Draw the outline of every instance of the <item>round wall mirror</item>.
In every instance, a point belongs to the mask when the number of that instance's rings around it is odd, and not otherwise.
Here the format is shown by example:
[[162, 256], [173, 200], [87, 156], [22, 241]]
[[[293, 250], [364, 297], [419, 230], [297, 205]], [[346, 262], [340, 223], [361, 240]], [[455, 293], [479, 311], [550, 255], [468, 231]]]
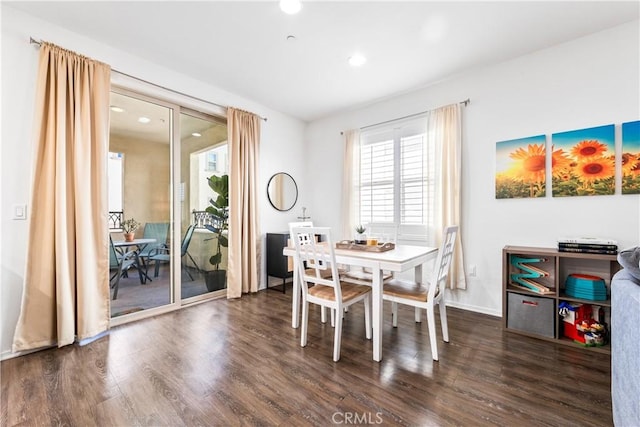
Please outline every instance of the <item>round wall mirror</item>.
[[293, 208], [298, 199], [298, 189], [295, 181], [288, 173], [280, 172], [273, 175], [268, 182], [267, 190], [269, 201], [274, 208], [280, 211], [287, 211]]

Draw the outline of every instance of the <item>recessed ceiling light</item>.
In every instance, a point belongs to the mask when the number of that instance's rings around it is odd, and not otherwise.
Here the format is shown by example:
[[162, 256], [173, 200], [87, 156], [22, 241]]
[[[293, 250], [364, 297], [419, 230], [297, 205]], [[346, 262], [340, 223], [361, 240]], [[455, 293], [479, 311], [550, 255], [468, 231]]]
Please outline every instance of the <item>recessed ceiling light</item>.
[[279, 5], [282, 11], [287, 14], [295, 14], [299, 12], [301, 10], [302, 6], [300, 0], [280, 0]]
[[287, 41], [294, 41], [296, 40], [296, 36], [292, 35], [288, 35], [286, 38]]
[[144, 117], [139, 117], [138, 120], [138, 122], [145, 124], [149, 123], [151, 120], [150, 118]]
[[348, 58], [348, 60], [349, 64], [354, 67], [358, 67], [361, 66], [366, 63], [366, 59], [363, 55], [359, 54], [355, 54]]
[[117, 112], [119, 113], [124, 112], [124, 109], [120, 107], [116, 106], [110, 106], [111, 111]]
[[199, 137], [203, 136], [201, 134], [197, 132], [193, 132], [191, 135], [195, 137]]

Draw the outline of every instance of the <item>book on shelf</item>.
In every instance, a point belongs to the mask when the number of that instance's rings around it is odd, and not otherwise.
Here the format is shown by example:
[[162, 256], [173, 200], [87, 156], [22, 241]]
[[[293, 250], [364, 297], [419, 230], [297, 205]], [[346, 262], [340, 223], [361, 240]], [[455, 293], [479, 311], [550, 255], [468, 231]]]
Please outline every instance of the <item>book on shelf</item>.
[[611, 245], [617, 245], [617, 241], [612, 239], [595, 237], [562, 237], [557, 239], [558, 243], [573, 243], [588, 244]]
[[611, 250], [618, 251], [618, 246], [614, 244], [594, 244], [572, 243], [558, 242], [558, 248], [566, 248], [589, 249]]
[[615, 250], [605, 249], [583, 248], [561, 247], [559, 245], [558, 250], [560, 252], [583, 253], [600, 254], [617, 255], [619, 251]]

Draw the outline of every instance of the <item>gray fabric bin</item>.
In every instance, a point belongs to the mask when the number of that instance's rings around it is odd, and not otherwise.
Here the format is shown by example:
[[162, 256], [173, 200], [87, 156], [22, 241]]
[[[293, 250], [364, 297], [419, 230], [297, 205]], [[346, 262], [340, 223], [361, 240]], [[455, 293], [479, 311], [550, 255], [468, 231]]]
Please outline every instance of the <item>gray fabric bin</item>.
[[545, 298], [519, 294], [511, 292], [508, 295], [507, 328], [514, 329], [551, 338], [555, 338], [555, 302], [553, 298]]

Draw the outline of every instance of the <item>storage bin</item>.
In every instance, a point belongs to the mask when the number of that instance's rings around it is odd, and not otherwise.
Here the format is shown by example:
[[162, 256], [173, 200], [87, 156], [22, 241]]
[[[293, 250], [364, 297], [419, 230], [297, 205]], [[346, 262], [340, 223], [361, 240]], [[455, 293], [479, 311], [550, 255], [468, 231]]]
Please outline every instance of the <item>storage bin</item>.
[[554, 299], [538, 297], [510, 292], [508, 295], [507, 327], [518, 330], [551, 338], [555, 338], [555, 320], [556, 316], [555, 303]]

